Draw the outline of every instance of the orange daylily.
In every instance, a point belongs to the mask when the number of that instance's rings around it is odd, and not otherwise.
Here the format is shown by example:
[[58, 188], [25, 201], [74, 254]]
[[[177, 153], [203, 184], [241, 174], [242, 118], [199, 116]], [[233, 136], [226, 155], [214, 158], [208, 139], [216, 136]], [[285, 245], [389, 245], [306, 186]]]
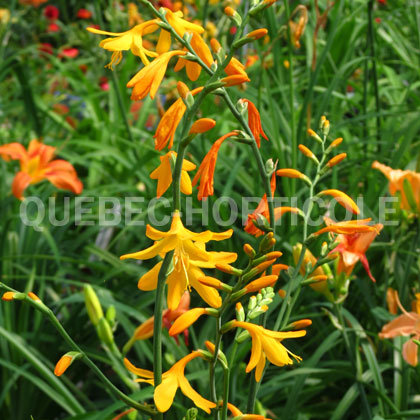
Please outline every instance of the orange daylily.
[[401, 207], [403, 210], [414, 211], [410, 205], [404, 190], [404, 180], [408, 181], [413, 193], [413, 196], [417, 206], [417, 211], [420, 212], [420, 173], [407, 170], [393, 169], [376, 161], [372, 163], [372, 168], [380, 170], [389, 180], [389, 188], [390, 194], [394, 196], [398, 193], [401, 195]]
[[109, 35], [112, 37], [104, 39], [100, 42], [99, 46], [109, 51], [113, 51], [110, 63], [105, 66], [111, 69], [113, 65], [118, 65], [122, 58], [122, 51], [129, 50], [135, 55], [139, 56], [145, 66], [147, 66], [150, 62], [147, 57], [157, 57], [159, 54], [144, 47], [143, 36], [154, 32], [159, 29], [158, 22], [159, 22], [158, 18], [153, 20], [144, 22], [137, 25], [125, 32], [117, 33], [105, 31], [91, 27], [85, 28], [91, 33], [103, 35]]
[[[182, 98], [178, 98], [165, 113], [162, 117], [158, 125], [156, 132], [154, 136], [155, 140], [155, 148], [158, 150], [162, 150], [167, 144], [169, 149], [172, 148], [176, 129], [181, 121], [186, 110], [186, 106]], [[202, 91], [203, 87], [199, 87], [191, 91], [189, 91], [193, 96]]]
[[378, 336], [382, 339], [394, 338], [398, 336], [409, 336], [410, 338], [404, 345], [402, 355], [406, 362], [413, 366], [417, 366], [418, 362], [418, 345], [412, 340], [420, 340], [420, 293], [416, 293], [416, 301], [414, 307], [414, 311], [408, 313], [401, 304], [397, 293], [395, 290], [395, 298], [397, 303], [403, 314], [399, 316], [384, 326]]
[[217, 160], [218, 152], [222, 144], [227, 138], [238, 134], [236, 131], [232, 131], [215, 141], [211, 148], [203, 160], [192, 182], [192, 185], [195, 186], [200, 179], [199, 191], [198, 194], [198, 199], [201, 200], [210, 196], [214, 194], [214, 173]]
[[[370, 271], [369, 264], [365, 254], [370, 245], [379, 233], [383, 227], [382, 223], [369, 226], [373, 229], [367, 232], [359, 232], [348, 234], [339, 234], [334, 240], [340, 244], [330, 252], [332, 254], [339, 253], [339, 257], [337, 269], [337, 273], [339, 274], [343, 272], [347, 277], [351, 274], [356, 263], [360, 260], [368, 275], [372, 281], [376, 282]], [[325, 218], [327, 225], [335, 224], [330, 218]], [[362, 226], [367, 225], [368, 221], [359, 221]]]
[[164, 77], [170, 59], [175, 56], [185, 55], [184, 51], [176, 50], [164, 53], [153, 60], [153, 62], [142, 69], [127, 83], [127, 88], [133, 88], [131, 96], [131, 100], [143, 100], [149, 93], [151, 99], [154, 99], [156, 93]]
[[83, 185], [77, 176], [75, 169], [69, 162], [59, 159], [53, 160], [56, 149], [55, 147], [45, 145], [35, 139], [30, 142], [27, 151], [22, 144], [16, 142], [0, 146], [0, 156], [5, 160], [20, 160], [20, 170], [16, 175], [12, 184], [12, 193], [19, 199], [23, 199], [23, 191], [30, 185], [36, 184], [45, 179], [49, 180], [56, 187], [62, 189], [69, 190], [76, 194], [80, 194], [83, 189]]
[[260, 136], [261, 136], [268, 141], [268, 138], [264, 132], [262, 128], [260, 116], [259, 112], [255, 105], [251, 101], [246, 99], [242, 99], [243, 102], [247, 104], [248, 108], [248, 124], [251, 131], [259, 148], [261, 143]]
[[246, 368], [247, 374], [256, 367], [255, 378], [257, 382], [259, 382], [266, 363], [266, 358], [272, 363], [277, 366], [281, 366], [293, 364], [293, 360], [290, 358], [289, 353], [296, 361], [301, 361], [300, 357], [292, 353], [280, 343], [284, 339], [301, 337], [307, 335], [305, 330], [283, 332], [271, 331], [266, 329], [261, 326], [254, 324], [235, 320], [232, 323], [233, 327], [239, 327], [247, 330], [251, 336], [252, 340], [252, 348], [250, 360]]
[[[160, 157], [161, 164], [150, 174], [150, 178], [158, 180], [156, 197], [159, 198], [163, 195], [172, 183], [172, 174], [171, 159], [176, 159], [177, 153], [173, 151], [169, 151], [168, 153]], [[182, 166], [180, 184], [180, 189], [183, 194], [189, 195], [192, 193], [192, 189], [191, 180], [188, 174], [188, 171], [192, 171], [196, 168], [195, 164], [185, 159], [184, 158]]]
[[[195, 233], [185, 228], [180, 218], [180, 214], [177, 210], [173, 216], [171, 227], [168, 232], [162, 232], [147, 224], [146, 236], [155, 241], [155, 244], [142, 251], [121, 256], [121, 259], [133, 258], [141, 260], [150, 259], [174, 250], [173, 261], [174, 270], [167, 276], [168, 292], [167, 302], [169, 309], [174, 309], [178, 306], [184, 291], [192, 286], [210, 306], [218, 308], [221, 304], [221, 298], [216, 290], [201, 284], [198, 280], [205, 276], [200, 268], [214, 268], [217, 263], [230, 263], [236, 261], [237, 253], [221, 252], [207, 252], [204, 244], [212, 240], [223, 240], [231, 237], [233, 231], [231, 229], [221, 233], [215, 233], [208, 230], [201, 233]], [[157, 286], [158, 275], [162, 264], [162, 260], [140, 278], [138, 285], [140, 290], [154, 290]]]
[[[169, 410], [173, 402], [177, 389], [180, 388], [183, 394], [192, 400], [196, 406], [210, 414], [212, 408], [216, 408], [216, 404], [204, 398], [193, 389], [184, 374], [187, 363], [196, 358], [202, 356], [201, 351], [194, 351], [176, 362], [168, 371], [162, 374], [162, 382], [155, 388], [154, 395], [155, 405], [160, 412], [165, 412]], [[127, 369], [140, 377], [136, 382], [145, 382], [154, 385], [153, 372], [143, 369], [137, 368], [128, 361], [128, 359], [124, 359], [124, 363]]]

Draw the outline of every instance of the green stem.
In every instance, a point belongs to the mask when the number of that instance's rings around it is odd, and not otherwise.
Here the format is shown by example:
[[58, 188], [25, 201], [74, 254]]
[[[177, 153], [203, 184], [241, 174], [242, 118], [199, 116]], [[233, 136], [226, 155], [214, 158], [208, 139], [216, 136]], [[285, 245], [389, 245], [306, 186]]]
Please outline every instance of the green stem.
[[[162, 379], [162, 317], [165, 287], [168, 270], [172, 260], [173, 255], [173, 251], [166, 254], [159, 272], [156, 293], [154, 313], [154, 332], [153, 339], [154, 383], [155, 388], [161, 383]], [[156, 413], [154, 418], [157, 420], [163, 420], [163, 413]]]
[[[80, 347], [76, 344], [56, 317], [51, 309], [44, 304], [33, 300], [26, 295], [23, 300], [33, 306], [37, 310], [44, 314], [51, 322], [72, 350], [78, 352], [82, 355], [81, 359], [111, 391], [115, 396], [129, 406], [149, 415], [153, 415], [157, 412], [151, 408], [135, 401], [121, 391], [108, 379], [96, 365]], [[0, 282], [0, 289], [18, 293], [18, 291]]]

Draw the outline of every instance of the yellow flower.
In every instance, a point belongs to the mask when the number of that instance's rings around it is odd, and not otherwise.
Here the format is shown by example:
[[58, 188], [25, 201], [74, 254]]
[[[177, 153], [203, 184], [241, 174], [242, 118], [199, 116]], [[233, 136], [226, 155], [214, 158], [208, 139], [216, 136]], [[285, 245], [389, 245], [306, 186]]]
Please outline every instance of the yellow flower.
[[158, 53], [146, 49], [143, 45], [143, 36], [154, 32], [160, 28], [157, 24], [158, 20], [156, 18], [155, 20], [147, 21], [140, 24], [125, 32], [117, 33], [105, 31], [90, 27], [86, 29], [93, 34], [108, 35], [112, 36], [112, 38], [106, 38], [100, 42], [99, 46], [109, 51], [113, 52], [110, 63], [106, 67], [112, 69], [112, 65], [118, 65], [122, 58], [122, 51], [129, 50], [135, 55], [140, 57], [144, 65], [148, 65], [150, 63], [147, 57], [157, 57]]
[[[150, 175], [151, 179], [158, 179], [157, 192], [157, 198], [161, 197], [166, 191], [172, 183], [172, 174], [171, 159], [176, 159], [177, 153], [172, 151], [160, 157], [161, 163]], [[189, 195], [192, 193], [192, 189], [191, 180], [187, 172], [195, 169], [196, 165], [189, 161], [184, 158], [183, 162], [181, 174], [180, 188], [182, 193]]]
[[[215, 289], [202, 284], [197, 280], [205, 276], [200, 268], [214, 268], [217, 263], [230, 263], [236, 261], [237, 253], [219, 252], [206, 252], [204, 244], [212, 240], [218, 241], [230, 238], [232, 234], [232, 229], [219, 233], [215, 233], [208, 230], [201, 233], [195, 233], [185, 228], [182, 223], [180, 214], [177, 210], [173, 216], [171, 227], [168, 232], [161, 232], [147, 224], [146, 236], [156, 241], [154, 245], [142, 251], [121, 256], [121, 260], [131, 258], [144, 260], [173, 251], [173, 264], [174, 268], [167, 278], [168, 292], [167, 302], [169, 309], [175, 309], [178, 305], [185, 290], [190, 287], [194, 288], [211, 307], [219, 307], [221, 303], [220, 295]], [[141, 277], [138, 284], [138, 289], [146, 291], [154, 290], [157, 286], [158, 276], [162, 261], [155, 265], [152, 269]]]
[[288, 338], [295, 338], [305, 336], [306, 332], [305, 330], [285, 332], [270, 331], [258, 325], [246, 322], [237, 321], [233, 321], [233, 326], [246, 329], [250, 333], [252, 340], [252, 347], [250, 360], [246, 368], [246, 372], [249, 373], [252, 369], [256, 368], [255, 377], [256, 381], [259, 382], [266, 363], [266, 358], [272, 363], [277, 366], [282, 366], [292, 364], [293, 360], [290, 358], [289, 353], [296, 361], [301, 361], [300, 357], [292, 353], [285, 347], [281, 343], [282, 340]]
[[234, 419], [249, 420], [272, 420], [266, 418], [262, 415], [252, 414], [243, 414], [237, 407], [230, 403], [227, 404], [229, 410], [234, 418]]
[[150, 64], [146, 66], [135, 75], [127, 84], [127, 88], [133, 88], [131, 99], [134, 100], [143, 100], [150, 92], [150, 98], [154, 99], [156, 93], [163, 79], [170, 59], [174, 56], [179, 55], [185, 55], [185, 52], [176, 50], [162, 54], [158, 57]]
[[[184, 374], [185, 368], [188, 362], [198, 357], [201, 357], [201, 351], [194, 351], [183, 358], [173, 365], [170, 370], [162, 374], [162, 382], [155, 388], [154, 395], [155, 405], [160, 412], [165, 412], [169, 410], [173, 402], [177, 389], [180, 388], [183, 394], [192, 400], [197, 407], [205, 411], [209, 414], [212, 408], [216, 407], [216, 404], [204, 398], [193, 389]], [[124, 364], [129, 371], [141, 377], [141, 379], [137, 379], [138, 382], [145, 382], [154, 385], [153, 372], [146, 370], [137, 368], [128, 361], [128, 359], [124, 359]]]

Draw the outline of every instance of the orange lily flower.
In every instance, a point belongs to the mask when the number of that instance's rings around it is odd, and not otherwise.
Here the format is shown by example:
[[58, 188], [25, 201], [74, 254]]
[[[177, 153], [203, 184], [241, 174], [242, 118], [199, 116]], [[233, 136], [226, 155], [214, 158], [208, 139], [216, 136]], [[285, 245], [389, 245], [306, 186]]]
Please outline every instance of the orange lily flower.
[[[184, 374], [186, 365], [192, 360], [201, 356], [201, 351], [194, 351], [176, 362], [168, 371], [162, 374], [162, 382], [155, 388], [154, 395], [154, 401], [157, 408], [160, 412], [164, 412], [168, 411], [172, 404], [178, 388], [180, 388], [183, 394], [192, 400], [196, 406], [210, 414], [212, 408], [216, 408], [216, 404], [204, 398], [193, 389]], [[137, 368], [128, 361], [128, 359], [124, 359], [124, 363], [127, 369], [140, 377], [136, 382], [145, 382], [154, 385], [153, 372], [143, 369]]]
[[[193, 49], [203, 62], [210, 68], [213, 62], [213, 57], [209, 48], [201, 36], [194, 32], [193, 32], [190, 44]], [[202, 68], [199, 63], [180, 58], [175, 66], [174, 71], [178, 71], [185, 67], [186, 69], [187, 75], [191, 81], [196, 81], [200, 75]]]
[[330, 224], [314, 233], [312, 234], [315, 236], [328, 232], [339, 234], [346, 234], [346, 235], [358, 233], [369, 232], [373, 231], [378, 229], [374, 225], [370, 225], [367, 223], [371, 221], [370, 217], [366, 219], [345, 221]]
[[262, 128], [260, 116], [259, 112], [256, 107], [251, 101], [246, 99], [241, 100], [248, 105], [248, 124], [251, 131], [259, 148], [261, 142], [260, 135], [266, 140], [268, 141], [268, 138], [264, 132]]
[[247, 330], [251, 336], [252, 340], [252, 348], [250, 360], [246, 368], [247, 374], [256, 367], [255, 380], [259, 382], [266, 363], [266, 358], [272, 363], [277, 366], [281, 366], [293, 364], [293, 360], [290, 358], [289, 353], [296, 361], [301, 361], [300, 357], [292, 353], [280, 343], [284, 339], [301, 337], [307, 335], [305, 330], [282, 332], [270, 331], [258, 325], [246, 322], [236, 321], [236, 320], [232, 323], [234, 327], [242, 328]]
[[[168, 109], [162, 117], [158, 125], [156, 132], [154, 136], [155, 140], [155, 148], [158, 150], [162, 150], [167, 144], [169, 149], [172, 148], [175, 134], [177, 128], [184, 115], [186, 110], [186, 106], [182, 98], [178, 98]], [[191, 91], [189, 91], [193, 96], [202, 91], [203, 87], [199, 87]]]
[[105, 31], [90, 27], [86, 28], [91, 33], [103, 35], [109, 35], [112, 37], [104, 39], [100, 42], [99, 46], [109, 51], [113, 51], [110, 63], [105, 66], [111, 69], [113, 65], [118, 65], [122, 59], [122, 51], [126, 50], [130, 50], [134, 55], [139, 56], [145, 66], [147, 66], [150, 62], [147, 57], [157, 57], [159, 54], [144, 47], [143, 36], [154, 32], [160, 28], [156, 23], [160, 20], [155, 19], [153, 20], [144, 22], [125, 32], [117, 33]]
[[[150, 259], [174, 250], [173, 260], [174, 270], [167, 276], [168, 292], [167, 302], [169, 309], [176, 309], [185, 290], [192, 286], [211, 307], [218, 307], [222, 304], [219, 293], [213, 288], [201, 284], [198, 280], [205, 276], [200, 268], [214, 268], [219, 263], [230, 263], [236, 260], [238, 254], [226, 252], [209, 252], [205, 250], [205, 243], [211, 240], [223, 240], [231, 237], [233, 231], [231, 229], [221, 233], [215, 233], [208, 230], [201, 233], [195, 233], [185, 228], [182, 223], [178, 210], [173, 215], [171, 227], [168, 232], [162, 232], [147, 224], [146, 236], [155, 241], [154, 245], [142, 251], [121, 256], [122, 260], [130, 258], [142, 260]], [[152, 269], [141, 277], [138, 284], [139, 289], [147, 291], [156, 289], [158, 276], [163, 261], [155, 265]]]
[[413, 211], [406, 196], [403, 186], [406, 179], [410, 184], [417, 207], [417, 211], [420, 212], [420, 173], [416, 172], [407, 170], [393, 169], [376, 161], [372, 163], [372, 168], [380, 170], [389, 180], [389, 188], [390, 194], [394, 196], [398, 193], [401, 195], [401, 208], [404, 210]]
[[[166, 191], [172, 183], [172, 174], [171, 159], [176, 159], [177, 153], [173, 151], [169, 151], [166, 155], [160, 156], [161, 163], [150, 175], [150, 179], [158, 179], [157, 192], [157, 198], [160, 198]], [[191, 180], [187, 172], [196, 169], [196, 165], [189, 161], [185, 159], [183, 161], [181, 173], [180, 188], [182, 193], [188, 195], [192, 194], [192, 189]]]
[[234, 136], [238, 132], [232, 131], [215, 141], [211, 148], [203, 160], [192, 182], [192, 185], [195, 186], [200, 179], [199, 191], [198, 194], [198, 199], [201, 200], [210, 196], [214, 194], [214, 173], [217, 160], [218, 152], [223, 142], [229, 137]]
[[127, 83], [127, 88], [133, 88], [131, 99], [134, 100], [143, 100], [149, 93], [151, 99], [154, 99], [156, 93], [163, 79], [169, 62], [172, 57], [179, 55], [185, 55], [185, 52], [177, 50], [167, 52], [157, 57], [153, 62], [142, 69]]
[[394, 338], [398, 336], [409, 336], [410, 338], [404, 345], [402, 355], [406, 362], [413, 366], [417, 366], [418, 362], [418, 345], [412, 340], [420, 340], [420, 294], [416, 293], [415, 312], [407, 312], [401, 304], [397, 293], [395, 290], [395, 298], [397, 303], [403, 314], [399, 316], [384, 326], [379, 334], [379, 338], [383, 339]]
[[[330, 252], [333, 254], [339, 252], [339, 257], [337, 269], [337, 274], [344, 273], [348, 277], [350, 276], [356, 263], [359, 261], [361, 262], [371, 280], [375, 282], [376, 281], [371, 273], [368, 261], [365, 254], [370, 245], [379, 233], [383, 227], [382, 223], [369, 226], [374, 229], [367, 232], [360, 232], [348, 234], [339, 234], [334, 240], [340, 244]], [[335, 224], [330, 218], [325, 218], [327, 224]], [[359, 221], [362, 226], [367, 225], [368, 221]]]
[[69, 162], [59, 159], [53, 160], [56, 148], [51, 146], [47, 146], [35, 139], [30, 142], [27, 151], [22, 144], [16, 142], [0, 146], [0, 156], [7, 161], [11, 159], [20, 161], [20, 170], [16, 175], [12, 184], [12, 193], [19, 199], [23, 199], [23, 191], [30, 185], [36, 184], [45, 179], [49, 180], [56, 187], [62, 189], [69, 190], [76, 194], [80, 194], [83, 189], [83, 185], [77, 176], [75, 169]]

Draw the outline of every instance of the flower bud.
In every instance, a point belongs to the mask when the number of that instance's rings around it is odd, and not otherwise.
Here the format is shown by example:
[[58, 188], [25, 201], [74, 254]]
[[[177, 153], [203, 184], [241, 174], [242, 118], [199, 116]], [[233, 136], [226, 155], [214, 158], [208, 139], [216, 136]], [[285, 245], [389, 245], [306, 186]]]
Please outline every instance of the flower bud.
[[208, 118], [203, 118], [199, 119], [193, 123], [189, 132], [189, 134], [198, 134], [206, 132], [212, 129], [216, 125], [216, 121], [212, 119]]
[[300, 145], [298, 147], [302, 154], [309, 158], [310, 159], [315, 163], [318, 165], [319, 163], [319, 161], [313, 152], [308, 148], [302, 144], [298, 144]]
[[225, 14], [230, 18], [239, 26], [242, 24], [242, 19], [238, 12], [235, 11], [232, 7], [228, 6], [224, 9]]
[[236, 74], [238, 75], [233, 75], [225, 77], [221, 79], [223, 86], [228, 87], [229, 87], [241, 84], [247, 82], [251, 81], [250, 80], [246, 74]]
[[235, 307], [236, 315], [236, 319], [239, 321], [244, 321], [245, 319], [245, 312], [241, 303], [239, 302], [237, 302]]
[[256, 252], [252, 247], [251, 245], [247, 244], [246, 243], [243, 247], [243, 249], [246, 255], [248, 255], [249, 258], [252, 259], [256, 256]]
[[218, 263], [220, 264], [215, 264], [215, 267], [219, 270], [227, 274], [233, 275], [236, 276], [241, 276], [243, 271], [232, 266], [228, 264], [224, 263]]
[[261, 38], [266, 36], [268, 34], [268, 30], [265, 28], [261, 28], [250, 32], [246, 35], [246, 37], [252, 40], [257, 40]]
[[326, 165], [329, 168], [331, 168], [336, 165], [343, 161], [347, 156], [347, 154], [346, 153], [342, 153], [338, 155], [329, 160]]
[[54, 374], [57, 376], [61, 376], [73, 362], [75, 360], [81, 357], [83, 355], [79, 352], [72, 351], [67, 353], [60, 358], [55, 367]]
[[219, 280], [212, 277], [206, 276], [198, 279], [199, 283], [203, 284], [203, 285], [211, 287], [217, 290], [222, 290], [227, 292], [231, 292], [232, 291], [232, 287], [224, 283]]
[[111, 346], [114, 342], [114, 339], [112, 330], [107, 320], [103, 317], [102, 317], [96, 326], [98, 336], [101, 341], [107, 345]]
[[308, 135], [315, 139], [318, 142], [322, 144], [323, 142], [323, 141], [314, 130], [310, 129], [307, 130]]
[[87, 310], [88, 315], [91, 321], [94, 326], [98, 325], [100, 319], [104, 316], [102, 308], [98, 298], [93, 288], [89, 285], [85, 285], [84, 288], [85, 305]]

